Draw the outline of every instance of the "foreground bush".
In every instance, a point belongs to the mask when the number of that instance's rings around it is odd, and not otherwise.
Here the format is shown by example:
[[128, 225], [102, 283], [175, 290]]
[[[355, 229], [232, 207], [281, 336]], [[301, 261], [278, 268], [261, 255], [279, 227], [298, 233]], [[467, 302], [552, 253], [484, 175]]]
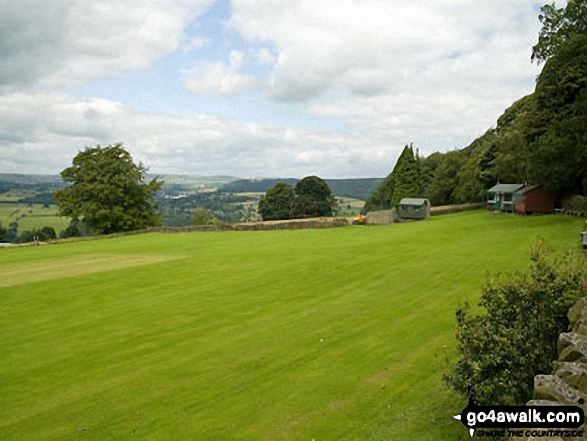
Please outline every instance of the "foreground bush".
[[567, 311], [584, 294], [584, 265], [578, 256], [566, 255], [560, 258], [553, 258], [549, 249], [540, 242], [531, 252], [531, 264], [528, 272], [497, 276], [489, 280], [484, 287], [480, 305], [486, 311], [477, 315], [472, 314], [468, 305], [457, 311], [457, 332], [459, 360], [446, 378], [447, 383], [459, 392], [467, 393], [470, 387], [475, 390], [477, 404], [484, 405], [525, 404], [532, 396], [534, 375], [551, 372], [551, 361], [556, 358], [558, 335], [568, 329]]
[[583, 212], [587, 212], [587, 197], [585, 196], [575, 195], [577, 196], [572, 196], [567, 198], [562, 201], [562, 206], [564, 210]]

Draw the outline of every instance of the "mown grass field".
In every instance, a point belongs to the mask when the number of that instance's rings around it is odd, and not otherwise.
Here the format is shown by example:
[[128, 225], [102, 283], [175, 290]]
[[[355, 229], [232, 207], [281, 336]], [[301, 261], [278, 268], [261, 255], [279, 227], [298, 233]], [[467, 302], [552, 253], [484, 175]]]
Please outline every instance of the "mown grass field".
[[478, 300], [485, 273], [527, 268], [529, 249], [540, 235], [557, 250], [578, 249], [578, 234], [584, 220], [561, 216], [524, 217], [492, 214], [482, 211], [436, 217], [427, 222], [387, 226], [293, 231], [153, 234], [26, 248], [0, 249], [0, 439], [13, 440], [391, 440], [468, 440], [467, 431], [451, 417], [462, 410], [464, 402], [441, 383], [445, 355], [454, 354], [455, 309], [464, 302]]

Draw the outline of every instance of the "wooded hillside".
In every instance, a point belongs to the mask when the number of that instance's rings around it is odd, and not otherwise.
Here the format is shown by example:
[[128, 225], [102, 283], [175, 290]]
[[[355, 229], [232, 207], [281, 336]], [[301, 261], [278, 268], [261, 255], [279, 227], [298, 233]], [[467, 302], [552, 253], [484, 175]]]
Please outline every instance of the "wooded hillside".
[[512, 104], [499, 118], [496, 125], [464, 149], [434, 154], [422, 159], [411, 148], [403, 151], [394, 170], [367, 202], [365, 210], [397, 204], [397, 196], [426, 197], [435, 205], [484, 201], [487, 189], [499, 182], [530, 182], [555, 192], [558, 199], [577, 194], [587, 195], [587, 0], [568, 2], [568, 7], [558, 9], [550, 5], [545, 5], [539, 18], [543, 25], [538, 42], [533, 48], [532, 61], [545, 64], [537, 80], [535, 91]]

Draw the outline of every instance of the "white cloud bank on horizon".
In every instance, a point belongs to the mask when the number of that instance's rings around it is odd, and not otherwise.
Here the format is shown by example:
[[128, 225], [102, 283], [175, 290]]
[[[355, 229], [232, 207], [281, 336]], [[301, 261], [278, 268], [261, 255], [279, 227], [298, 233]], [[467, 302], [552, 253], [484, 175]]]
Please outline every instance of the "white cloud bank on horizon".
[[[149, 114], [134, 111], [121, 104], [99, 99], [81, 101], [59, 94], [34, 95], [14, 94], [0, 97], [0, 127], [11, 135], [0, 139], [0, 169], [20, 168], [34, 172], [29, 166], [30, 158], [39, 158], [48, 169], [60, 170], [71, 163], [71, 154], [100, 142], [95, 141], [108, 138], [110, 143], [123, 142], [135, 159], [148, 166], [153, 173], [178, 173], [208, 175], [223, 174], [238, 176], [266, 176], [271, 177], [302, 176], [311, 174], [353, 176], [358, 167], [365, 166], [364, 151], [368, 149], [382, 161], [387, 161], [391, 153], [389, 145], [374, 145], [368, 140], [313, 130], [297, 129], [269, 125], [261, 126], [255, 124], [224, 120], [211, 116], [196, 116], [188, 117], [165, 114]], [[19, 115], [14, 114], [15, 107], [21, 110]], [[300, 143], [311, 147], [299, 149]], [[12, 121], [12, 126], [7, 126], [6, 121]]]
[[[69, 165], [73, 156], [83, 147], [122, 141], [135, 157], [157, 173], [230, 174], [240, 176], [302, 176], [313, 174], [328, 177], [386, 176], [403, 146], [411, 142], [424, 153], [466, 146], [490, 127], [507, 106], [532, 91], [539, 68], [530, 64], [530, 53], [540, 27], [536, 14], [540, 3], [530, 0], [514, 2], [503, 0], [482, 3], [459, 0], [431, 3], [427, 1], [336, 0], [283, 2], [276, 0], [231, 0], [231, 16], [222, 27], [227, 35], [189, 35], [188, 30], [214, 4], [213, 0], [118, 1], [62, 0], [47, 2], [9, 0], [0, 4], [0, 172], [55, 173]], [[179, 51], [196, 54], [187, 79], [183, 67], [176, 67], [177, 74], [164, 80], [182, 85], [193, 100], [214, 99], [216, 104], [230, 109], [232, 99], [245, 91], [251, 102], [239, 115], [231, 119], [213, 114], [164, 113], [157, 108], [139, 111], [119, 100], [71, 94], [70, 89], [105, 77], [113, 81], [131, 71], [148, 71], [154, 64]], [[310, 124], [296, 123], [250, 120], [257, 106], [303, 115]], [[222, 59], [198, 59], [198, 50], [215, 46], [225, 51]], [[238, 37], [239, 47], [225, 46]]]

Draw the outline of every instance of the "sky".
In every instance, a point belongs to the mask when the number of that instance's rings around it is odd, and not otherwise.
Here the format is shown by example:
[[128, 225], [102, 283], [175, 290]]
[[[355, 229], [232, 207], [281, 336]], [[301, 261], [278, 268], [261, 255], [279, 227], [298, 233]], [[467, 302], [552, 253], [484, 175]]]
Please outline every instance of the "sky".
[[497, 118], [515, 101], [532, 92], [541, 67], [529, 60], [541, 26], [538, 17], [542, 3], [530, 0], [496, 0], [482, 2], [463, 0], [157, 0], [0, 0], [0, 173], [56, 174], [70, 165], [76, 154], [85, 148], [120, 143], [153, 174], [227, 175], [241, 177], [301, 177], [312, 175], [329, 178], [387, 177], [404, 146], [410, 143], [423, 155], [463, 148], [496, 124]]

